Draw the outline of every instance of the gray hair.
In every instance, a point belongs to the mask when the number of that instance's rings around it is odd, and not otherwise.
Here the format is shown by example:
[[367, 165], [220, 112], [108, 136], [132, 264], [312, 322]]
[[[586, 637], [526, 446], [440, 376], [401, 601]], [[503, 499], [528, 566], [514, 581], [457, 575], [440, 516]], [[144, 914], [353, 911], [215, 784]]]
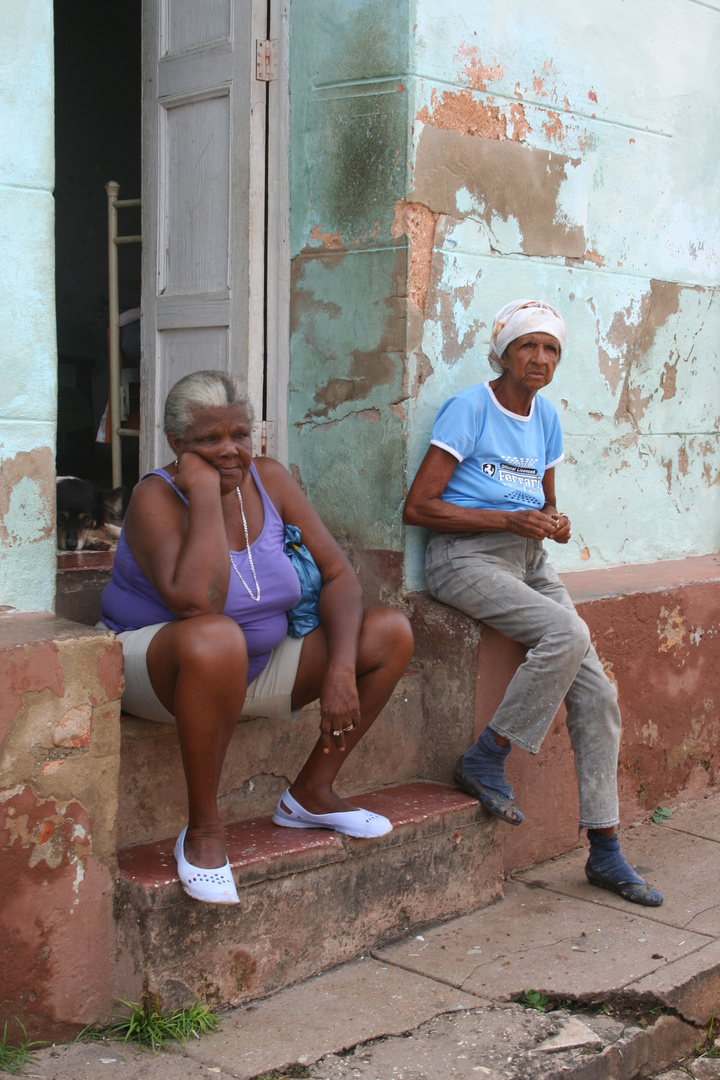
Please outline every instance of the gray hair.
[[240, 406], [245, 410], [249, 423], [253, 423], [254, 411], [247, 395], [242, 393], [238, 381], [223, 371], [206, 370], [192, 373], [181, 378], [169, 391], [164, 407], [164, 431], [166, 435], [173, 434], [181, 438], [194, 421], [198, 412], [206, 408], [222, 408], [232, 406]]
[[492, 370], [500, 375], [504, 370], [501, 360], [498, 356], [494, 347], [495, 346], [491, 346], [488, 355], [488, 362]]

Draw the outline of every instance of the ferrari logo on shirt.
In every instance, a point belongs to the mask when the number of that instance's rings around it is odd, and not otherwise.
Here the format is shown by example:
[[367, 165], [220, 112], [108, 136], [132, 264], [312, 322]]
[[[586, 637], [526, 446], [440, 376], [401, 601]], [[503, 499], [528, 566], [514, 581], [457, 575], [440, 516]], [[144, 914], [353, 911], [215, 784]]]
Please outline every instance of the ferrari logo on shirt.
[[537, 493], [541, 491], [542, 480], [538, 473], [536, 468], [511, 464], [507, 462], [502, 462], [499, 469], [499, 479], [501, 483], [517, 489], [523, 489], [530, 492]]

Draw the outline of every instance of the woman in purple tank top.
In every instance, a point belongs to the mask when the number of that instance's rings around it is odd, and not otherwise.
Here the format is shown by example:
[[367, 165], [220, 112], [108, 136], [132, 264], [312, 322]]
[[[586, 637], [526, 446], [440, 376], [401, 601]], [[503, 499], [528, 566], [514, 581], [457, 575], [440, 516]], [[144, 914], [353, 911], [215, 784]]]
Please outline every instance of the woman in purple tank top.
[[[296, 779], [279, 800], [273, 819], [279, 825], [296, 828], [327, 828], [361, 837], [379, 836], [391, 829], [388, 819], [357, 808], [335, 794], [332, 785], [343, 762], [383, 708], [412, 655], [413, 637], [405, 615], [388, 607], [363, 610], [361, 590], [353, 568], [296, 483], [276, 460], [251, 457], [251, 407], [232, 379], [222, 372], [198, 372], [181, 379], [171, 390], [165, 406], [165, 430], [175, 461], [143, 478], [132, 493], [111, 581], [102, 598], [102, 620], [119, 635], [124, 647], [129, 698], [124, 707], [152, 719], [176, 720], [188, 792], [189, 819], [174, 848], [184, 891], [196, 899], [220, 903], [238, 903], [217, 806], [218, 781], [230, 739], [242, 715], [275, 715], [258, 706], [247, 713], [252, 695], [278, 702], [285, 681], [291, 710], [320, 698], [320, 737]], [[296, 524], [321, 573], [320, 625], [297, 642], [287, 637], [287, 612], [300, 598], [297, 576], [283, 549], [284, 524]]]

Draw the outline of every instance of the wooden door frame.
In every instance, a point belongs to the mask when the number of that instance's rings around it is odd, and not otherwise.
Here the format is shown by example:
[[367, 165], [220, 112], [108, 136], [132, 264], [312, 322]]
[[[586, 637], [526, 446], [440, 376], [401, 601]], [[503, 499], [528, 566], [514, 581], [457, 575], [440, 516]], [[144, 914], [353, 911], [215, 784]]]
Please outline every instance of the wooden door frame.
[[268, 0], [270, 7], [270, 38], [278, 42], [278, 79], [268, 84], [268, 129], [267, 166], [268, 204], [266, 306], [267, 327], [266, 386], [267, 413], [271, 421], [269, 426], [268, 453], [287, 466], [289, 459], [288, 428], [288, 400], [290, 337], [290, 200], [289, 167], [290, 111], [289, 82], [289, 12], [291, 0]]

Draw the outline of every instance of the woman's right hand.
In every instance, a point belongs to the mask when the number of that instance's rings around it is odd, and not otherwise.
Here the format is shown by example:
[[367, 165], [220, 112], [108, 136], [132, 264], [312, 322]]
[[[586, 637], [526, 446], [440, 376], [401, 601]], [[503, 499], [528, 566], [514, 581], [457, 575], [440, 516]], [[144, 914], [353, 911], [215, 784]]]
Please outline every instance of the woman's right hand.
[[198, 615], [222, 613], [226, 600], [230, 571], [228, 543], [223, 517], [219, 471], [198, 454], [185, 450], [179, 458], [172, 482], [190, 503], [185, 505], [169, 485], [158, 477], [150, 476], [134, 489], [125, 521], [126, 539], [140, 567], [167, 608], [180, 620]]
[[510, 532], [522, 537], [539, 541], [552, 537], [556, 530], [557, 526], [556, 522], [547, 514], [537, 510], [523, 511], [507, 512], [507, 518], [506, 531]]
[[187, 496], [194, 485], [199, 483], [204, 484], [214, 483], [219, 493], [220, 487], [220, 474], [214, 467], [197, 454], [191, 451], [186, 451], [178, 459], [177, 471], [173, 479], [176, 486]]

